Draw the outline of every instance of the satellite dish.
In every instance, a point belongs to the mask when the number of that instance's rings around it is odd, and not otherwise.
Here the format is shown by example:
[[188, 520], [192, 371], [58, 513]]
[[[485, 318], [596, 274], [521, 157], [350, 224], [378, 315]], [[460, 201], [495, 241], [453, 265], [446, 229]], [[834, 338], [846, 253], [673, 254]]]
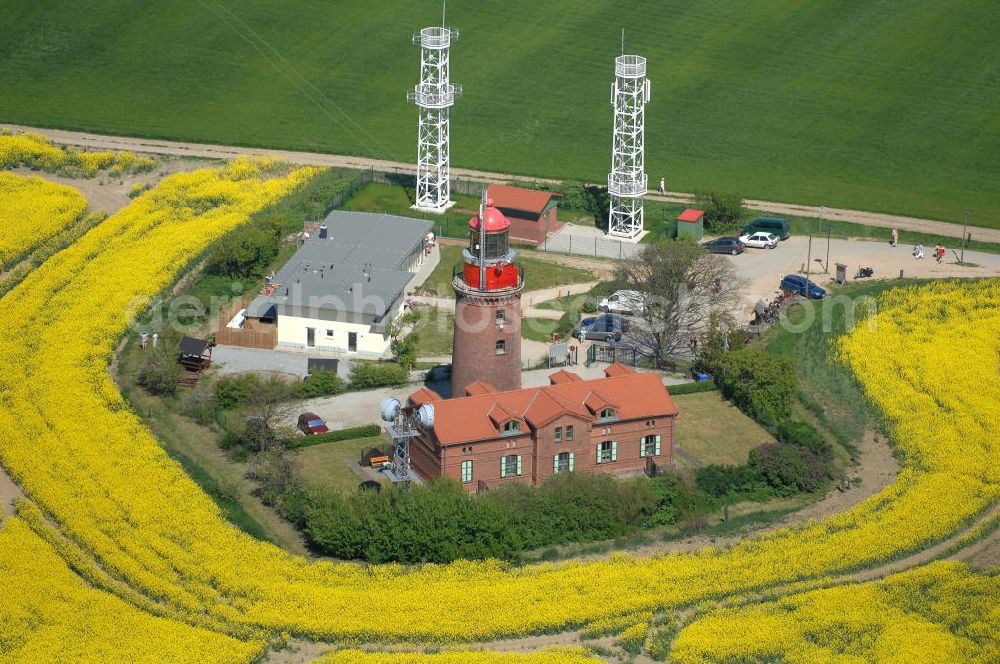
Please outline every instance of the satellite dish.
[[394, 421], [399, 414], [401, 407], [400, 401], [396, 398], [391, 396], [387, 396], [381, 401], [380, 408], [380, 415], [382, 420], [388, 422]]
[[422, 428], [429, 430], [433, 427], [434, 421], [434, 409], [433, 405], [428, 403], [421, 406], [418, 411], [417, 416], [419, 422]]

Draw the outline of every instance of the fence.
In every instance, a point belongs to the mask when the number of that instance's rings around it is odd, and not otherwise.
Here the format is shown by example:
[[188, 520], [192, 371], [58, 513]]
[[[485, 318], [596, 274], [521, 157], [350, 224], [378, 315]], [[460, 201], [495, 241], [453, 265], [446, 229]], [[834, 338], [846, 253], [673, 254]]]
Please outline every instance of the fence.
[[273, 349], [277, 344], [277, 332], [276, 327], [269, 330], [257, 330], [242, 328], [233, 328], [223, 327], [216, 332], [215, 339], [218, 344], [250, 348], [267, 349]]
[[619, 363], [626, 364], [630, 366], [637, 366], [641, 355], [635, 348], [618, 346], [614, 347], [593, 344], [588, 347], [586, 364], [584, 365], [588, 367], [597, 362], [608, 363]]
[[606, 237], [577, 235], [563, 233], [548, 236], [539, 248], [541, 251], [591, 256], [596, 258], [621, 259], [629, 258], [641, 252], [644, 245], [634, 242], [611, 239]]

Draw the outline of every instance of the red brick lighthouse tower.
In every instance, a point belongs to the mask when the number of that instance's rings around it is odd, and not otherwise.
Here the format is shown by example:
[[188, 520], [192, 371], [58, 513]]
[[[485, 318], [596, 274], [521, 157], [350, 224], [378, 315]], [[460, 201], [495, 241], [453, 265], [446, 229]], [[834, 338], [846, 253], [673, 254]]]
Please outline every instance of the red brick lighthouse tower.
[[479, 379], [502, 391], [521, 387], [521, 295], [524, 283], [520, 269], [514, 262], [517, 253], [509, 246], [510, 221], [484, 196], [479, 213], [470, 220], [470, 243], [463, 253], [463, 271], [454, 277], [453, 284], [456, 296], [453, 361], [451, 384], [453, 397], [464, 396], [466, 387]]

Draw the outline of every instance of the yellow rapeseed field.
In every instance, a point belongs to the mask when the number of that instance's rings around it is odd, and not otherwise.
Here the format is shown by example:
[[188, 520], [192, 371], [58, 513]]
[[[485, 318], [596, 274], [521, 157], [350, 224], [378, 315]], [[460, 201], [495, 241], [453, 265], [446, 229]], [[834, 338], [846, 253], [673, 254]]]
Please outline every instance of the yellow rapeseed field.
[[1000, 575], [977, 575], [960, 563], [936, 563], [873, 582], [813, 591], [760, 605], [721, 610], [699, 619], [681, 631], [670, 654], [671, 660], [683, 664], [704, 664], [721, 661], [785, 661], [791, 663], [826, 662], [894, 662], [907, 663], [980, 662], [984, 664], [1000, 661]]
[[0, 268], [7, 266], [46, 238], [60, 231], [79, 218], [87, 210], [87, 201], [78, 191], [70, 187], [50, 182], [34, 176], [23, 177], [10, 173], [0, 172], [0, 260]]
[[244, 160], [227, 168], [172, 176], [43, 265], [1, 301], [11, 332], [0, 339], [0, 356], [19, 358], [0, 374], [0, 461], [73, 542], [118, 579], [158, 602], [179, 619], [224, 625], [227, 632], [243, 636], [282, 631], [322, 638], [461, 642], [561, 629], [837, 573], [886, 561], [955, 533], [1000, 497], [1000, 418], [996, 418], [1000, 392], [996, 361], [1000, 340], [1000, 279], [904, 289], [885, 297], [874, 331], [862, 327], [847, 339], [841, 352], [880, 410], [904, 460], [897, 482], [850, 510], [824, 521], [746, 541], [730, 549], [638, 559], [620, 554], [603, 561], [513, 567], [499, 562], [463, 562], [414, 568], [309, 562], [247, 536], [226, 523], [213, 502], [169, 459], [118, 392], [105, 369], [130, 320], [214, 239], [304, 180], [310, 172], [299, 170], [286, 177], [266, 177], [270, 166]]
[[235, 664], [255, 661], [267, 645], [263, 642], [243, 643], [229, 637], [171, 620], [152, 616], [109, 594], [89, 587], [67, 568], [66, 563], [19, 519], [11, 517], [1, 525], [0, 540], [0, 662], [169, 662], [182, 661]]
[[0, 132], [0, 168], [10, 168], [22, 166], [49, 171], [57, 171], [72, 175], [92, 177], [102, 170], [109, 170], [116, 173], [149, 171], [156, 163], [151, 157], [141, 157], [129, 152], [89, 152], [55, 146], [46, 136], [35, 133], [20, 133]]
[[478, 651], [446, 651], [428, 654], [396, 652], [388, 653], [369, 652], [353, 649], [336, 651], [315, 660], [315, 664], [596, 664], [602, 660], [582, 649], [558, 648], [529, 653]]

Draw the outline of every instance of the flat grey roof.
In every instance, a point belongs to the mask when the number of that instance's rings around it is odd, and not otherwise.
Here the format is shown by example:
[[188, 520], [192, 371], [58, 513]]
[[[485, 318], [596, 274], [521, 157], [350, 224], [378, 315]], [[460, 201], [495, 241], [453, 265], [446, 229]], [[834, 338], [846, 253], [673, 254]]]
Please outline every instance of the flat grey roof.
[[313, 233], [279, 271], [272, 281], [277, 287], [274, 295], [257, 297], [246, 309], [249, 317], [269, 317], [267, 313], [330, 320], [377, 322], [391, 309], [414, 273], [405, 268], [415, 252], [422, 250], [424, 238], [433, 229], [433, 222], [391, 215], [342, 211], [333, 211], [322, 222], [327, 226], [327, 239], [320, 239], [318, 233]]

